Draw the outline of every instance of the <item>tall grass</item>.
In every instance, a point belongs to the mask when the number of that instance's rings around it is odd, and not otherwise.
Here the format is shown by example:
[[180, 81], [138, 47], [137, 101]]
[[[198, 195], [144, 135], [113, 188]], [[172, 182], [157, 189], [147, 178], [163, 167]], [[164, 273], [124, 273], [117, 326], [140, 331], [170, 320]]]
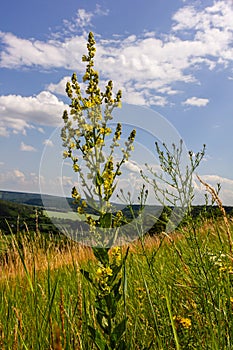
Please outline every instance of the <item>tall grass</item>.
[[[120, 320], [125, 312], [128, 318], [126, 336], [128, 349], [233, 349], [233, 272], [232, 257], [229, 252], [228, 238], [224, 224], [221, 219], [208, 220], [200, 217], [195, 223], [191, 221], [179, 231], [167, 236], [163, 234], [154, 237], [147, 237], [131, 244], [125, 267], [126, 278], [124, 283], [125, 301], [119, 307], [118, 316]], [[64, 238], [57, 242], [41, 234], [35, 234], [1, 236], [0, 293], [0, 349], [97, 349], [88, 335], [88, 325], [95, 327], [95, 295], [88, 282], [80, 272], [80, 268], [96, 273], [96, 261], [90, 249]], [[229, 228], [232, 235], [233, 229], [231, 222]]]

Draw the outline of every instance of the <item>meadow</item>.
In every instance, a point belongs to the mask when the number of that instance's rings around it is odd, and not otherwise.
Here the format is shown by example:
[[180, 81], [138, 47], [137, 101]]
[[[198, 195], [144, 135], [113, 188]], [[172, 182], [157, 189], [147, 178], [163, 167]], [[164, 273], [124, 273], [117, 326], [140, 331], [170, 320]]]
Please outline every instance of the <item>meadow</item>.
[[[152, 237], [148, 236], [142, 237], [128, 245], [120, 247], [122, 258], [129, 247], [128, 255], [122, 270], [121, 302], [118, 307], [116, 318], [121, 319], [123, 314], [127, 319], [127, 325], [124, 331], [125, 349], [233, 349], [233, 265], [231, 249], [228, 239], [226, 224], [222, 218], [207, 218], [201, 214], [195, 220], [191, 220], [178, 230], [169, 235], [162, 233]], [[95, 294], [88, 280], [80, 273], [80, 269], [88, 270], [97, 278], [97, 261], [91, 249], [64, 237], [54, 240], [55, 237], [27, 231], [23, 234], [1, 235], [0, 244], [1, 257], [0, 270], [0, 349], [106, 349], [95, 344], [90, 336], [90, 324], [95, 329]], [[228, 230], [233, 234], [233, 225], [230, 218]]]
[[[122, 90], [113, 95], [113, 83], [110, 79], [102, 92], [99, 87], [99, 73], [94, 69], [95, 45], [94, 33], [88, 34], [87, 55], [82, 55], [82, 62], [86, 62], [86, 70], [81, 82], [86, 83], [85, 94], [81, 87], [76, 72], [66, 84], [66, 93], [70, 100], [70, 111], [63, 111], [64, 125], [60, 133], [64, 148], [63, 157], [71, 160], [73, 171], [80, 176], [81, 182], [78, 188], [73, 187], [71, 193], [78, 214], [83, 215], [88, 226], [88, 240], [95, 243], [90, 248], [59, 234], [50, 234], [39, 227], [40, 217], [36, 209], [35, 233], [31, 228], [33, 219], [23, 226], [8, 224], [8, 234], [0, 234], [0, 350], [34, 349], [66, 350], [139, 350], [200, 349], [221, 350], [233, 348], [233, 243], [232, 239], [233, 223], [226, 213], [218, 196], [219, 184], [217, 191], [198, 178], [212, 197], [212, 204], [217, 203], [222, 217], [208, 214], [205, 207], [194, 218], [191, 206], [194, 195], [193, 175], [205, 154], [205, 144], [199, 153], [188, 152], [188, 164], [182, 162], [182, 139], [179, 145], [172, 144], [171, 150], [166, 144], [154, 143], [162, 173], [156, 173], [148, 165], [146, 173], [140, 172], [144, 181], [138, 197], [139, 203], [135, 213], [129, 191], [125, 194], [119, 189], [129, 211], [113, 210], [112, 196], [117, 186], [123, 164], [127, 162], [133, 151], [136, 129], [132, 130], [123, 146], [120, 162], [114, 156], [114, 152], [120, 145], [122, 126], [119, 122], [114, 131], [106, 125], [112, 118], [112, 110], [121, 106]], [[155, 198], [167, 211], [162, 211], [162, 224], [160, 231], [145, 233], [141, 214], [145, 208], [148, 192], [147, 185], [151, 185]], [[135, 241], [115, 247], [118, 233], [124, 225], [125, 233], [135, 237]], [[106, 155], [104, 148], [108, 135], [111, 139], [111, 144]], [[82, 157], [88, 173], [83, 172], [79, 162]], [[93, 217], [88, 210], [90, 204], [97, 216]], [[173, 231], [168, 233], [162, 231], [172, 226]], [[56, 202], [52, 199], [52, 208], [57, 208]], [[51, 228], [46, 222], [47, 231]]]

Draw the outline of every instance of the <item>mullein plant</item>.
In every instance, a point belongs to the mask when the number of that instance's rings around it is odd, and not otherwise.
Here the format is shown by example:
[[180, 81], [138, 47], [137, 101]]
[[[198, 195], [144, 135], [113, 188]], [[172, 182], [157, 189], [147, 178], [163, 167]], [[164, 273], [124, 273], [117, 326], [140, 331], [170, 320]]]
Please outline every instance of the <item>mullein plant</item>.
[[[121, 161], [114, 161], [114, 153], [120, 145], [122, 126], [118, 122], [114, 133], [107, 123], [113, 119], [112, 114], [114, 108], [121, 107], [121, 99], [122, 95], [120, 90], [113, 98], [113, 84], [111, 80], [107, 83], [105, 91], [101, 92], [99, 85], [99, 75], [94, 66], [94, 60], [96, 51], [94, 35], [90, 31], [87, 44], [88, 54], [82, 57], [82, 61], [86, 63], [86, 71], [82, 79], [86, 86], [85, 95], [81, 90], [76, 73], [72, 75], [71, 82], [67, 82], [66, 92], [71, 101], [69, 113], [66, 109], [63, 114], [64, 126], [61, 132], [63, 145], [66, 149], [63, 154], [64, 158], [71, 158], [74, 172], [79, 176], [81, 188], [72, 187], [72, 196], [77, 204], [77, 210], [89, 229], [87, 234], [91, 233], [91, 243], [93, 252], [97, 260], [96, 273], [93, 277], [89, 271], [81, 270], [82, 274], [91, 284], [95, 293], [95, 326], [88, 325], [92, 340], [98, 349], [127, 349], [124, 337], [126, 326], [126, 315], [122, 319], [117, 318], [117, 306], [123, 300], [122, 289], [122, 273], [124, 269], [127, 253], [122, 257], [121, 250], [117, 245], [119, 228], [126, 222], [123, 213], [119, 210], [115, 213], [110, 200], [117, 186], [117, 179], [121, 174], [121, 167], [128, 159], [133, 148], [136, 131], [131, 132], [122, 151]], [[108, 153], [106, 155], [106, 142], [110, 138], [111, 142]], [[95, 216], [87, 212], [90, 207], [94, 208]], [[84, 195], [83, 199], [80, 189]]]

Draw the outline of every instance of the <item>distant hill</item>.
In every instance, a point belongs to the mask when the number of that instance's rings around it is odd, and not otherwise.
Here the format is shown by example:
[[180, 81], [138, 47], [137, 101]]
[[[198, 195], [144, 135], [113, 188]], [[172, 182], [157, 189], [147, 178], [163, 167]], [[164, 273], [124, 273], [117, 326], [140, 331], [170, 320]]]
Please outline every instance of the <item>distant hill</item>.
[[[9, 225], [14, 229], [21, 229], [25, 228], [25, 222], [30, 230], [35, 230], [36, 222], [36, 216], [38, 213], [39, 221], [39, 229], [43, 232], [58, 232], [58, 230], [49, 219], [44, 210], [44, 203], [46, 203], [46, 210], [49, 210], [57, 212], [68, 212], [77, 210], [77, 206], [72, 198], [65, 198], [57, 196], [47, 195], [43, 195], [43, 201], [41, 194], [33, 193], [28, 193], [9, 191], [0, 191], [0, 229], [9, 234]], [[166, 211], [166, 209], [162, 209], [162, 207], [157, 205], [148, 205], [147, 210], [149, 227], [152, 228], [148, 231], [152, 235], [163, 230], [165, 221], [162, 218]], [[209, 206], [205, 208], [204, 206], [193, 206], [192, 211], [192, 216], [193, 218], [197, 217], [201, 212], [210, 217], [222, 215], [218, 207]], [[131, 209], [126, 206], [122, 209], [122, 205], [114, 204], [114, 213], [121, 209], [127, 220], [130, 221], [137, 216], [140, 209], [140, 205], [132, 205], [133, 213]], [[74, 221], [67, 219], [63, 219], [58, 216], [57, 221], [67, 225], [67, 227], [72, 227], [75, 223]], [[233, 207], [225, 206], [226, 213], [231, 216], [233, 216]], [[87, 211], [91, 214], [96, 214], [96, 211], [92, 207], [88, 206]], [[160, 218], [158, 222], [154, 224], [154, 217]], [[151, 220], [153, 221], [151, 227], [150, 224]]]
[[[61, 201], [61, 197], [57, 196], [49, 195], [44, 195], [43, 193], [43, 200], [41, 194], [35, 193], [13, 192], [15, 191], [0, 191], [0, 199], [3, 200], [20, 204], [24, 204], [34, 206], [40, 207], [44, 207], [43, 201], [44, 200], [46, 203], [46, 207], [47, 209], [56, 210], [64, 210], [63, 204], [63, 201]], [[72, 207], [74, 207], [73, 203], [73, 199], [67, 197], [66, 199], [71, 206]]]

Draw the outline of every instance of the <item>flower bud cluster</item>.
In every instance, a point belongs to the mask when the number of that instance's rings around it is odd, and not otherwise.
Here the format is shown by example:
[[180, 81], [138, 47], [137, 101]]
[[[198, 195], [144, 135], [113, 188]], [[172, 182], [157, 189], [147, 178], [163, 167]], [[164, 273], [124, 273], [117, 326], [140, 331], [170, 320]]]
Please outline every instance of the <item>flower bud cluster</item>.
[[[70, 111], [65, 110], [63, 114], [64, 126], [61, 131], [61, 136], [63, 141], [63, 145], [66, 149], [63, 153], [63, 158], [70, 158], [73, 163], [73, 169], [75, 173], [78, 173], [81, 180], [79, 186], [85, 189], [85, 193], [92, 202], [99, 201], [101, 214], [109, 210], [110, 199], [116, 187], [115, 180], [116, 176], [121, 175], [120, 168], [123, 163], [127, 160], [133, 148], [133, 144], [135, 137], [135, 130], [132, 131], [125, 145], [126, 147], [123, 151], [123, 156], [121, 162], [117, 162], [114, 167], [113, 156], [114, 148], [119, 146], [119, 142], [122, 131], [121, 123], [118, 123], [112, 139], [110, 147], [110, 152], [107, 156], [103, 150], [105, 143], [105, 139], [112, 134], [112, 129], [107, 126], [107, 122], [112, 119], [112, 112], [115, 107], [120, 107], [122, 95], [120, 89], [114, 97], [113, 95], [113, 82], [110, 80], [107, 84], [104, 92], [101, 92], [99, 86], [99, 73], [94, 67], [94, 60], [96, 51], [94, 35], [90, 32], [88, 38], [87, 47], [88, 53], [82, 57], [82, 61], [86, 63], [86, 70], [82, 78], [83, 83], [87, 84], [84, 95], [79, 84], [77, 74], [73, 73], [71, 81], [66, 83], [66, 92], [71, 101], [70, 106]], [[97, 226], [99, 221], [93, 219], [86, 212], [86, 202], [81, 200], [81, 196], [77, 189], [73, 187], [72, 196], [78, 205], [78, 213], [86, 215], [86, 221], [93, 229]], [[113, 217], [112, 226], [118, 226], [120, 222], [120, 213], [115, 219]], [[80, 157], [85, 161], [81, 168], [79, 161]], [[82, 170], [83, 166], [89, 170], [87, 174]], [[107, 204], [103, 206], [103, 201]], [[93, 196], [97, 195], [97, 199]]]
[[111, 253], [112, 253], [111, 258], [112, 256], [112, 264], [116, 266], [120, 266], [122, 261], [122, 256], [120, 247], [116, 246], [114, 248], [113, 246]]
[[110, 278], [113, 274], [113, 271], [110, 266], [104, 267], [106, 266], [101, 265], [97, 270], [96, 272], [97, 280], [99, 288], [100, 294], [103, 295], [109, 294], [110, 293], [109, 276]]

